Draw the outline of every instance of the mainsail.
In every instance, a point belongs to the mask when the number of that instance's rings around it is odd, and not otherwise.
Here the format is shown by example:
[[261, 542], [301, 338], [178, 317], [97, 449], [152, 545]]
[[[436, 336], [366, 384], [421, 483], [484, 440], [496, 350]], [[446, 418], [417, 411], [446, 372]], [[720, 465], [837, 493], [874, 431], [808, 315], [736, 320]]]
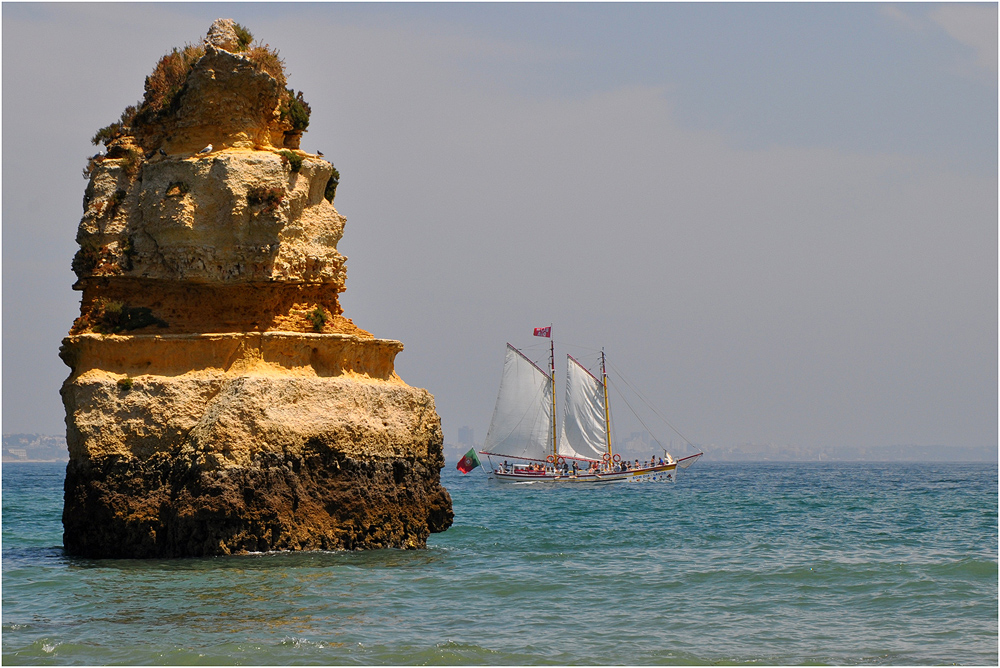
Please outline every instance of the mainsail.
[[566, 399], [561, 440], [559, 444], [559, 454], [565, 457], [600, 460], [609, 452], [605, 403], [605, 392], [603, 383], [571, 356], [567, 355]]
[[543, 460], [553, 453], [553, 379], [508, 343], [504, 366], [502, 380], [493, 417], [482, 450], [490, 454], [515, 458]]

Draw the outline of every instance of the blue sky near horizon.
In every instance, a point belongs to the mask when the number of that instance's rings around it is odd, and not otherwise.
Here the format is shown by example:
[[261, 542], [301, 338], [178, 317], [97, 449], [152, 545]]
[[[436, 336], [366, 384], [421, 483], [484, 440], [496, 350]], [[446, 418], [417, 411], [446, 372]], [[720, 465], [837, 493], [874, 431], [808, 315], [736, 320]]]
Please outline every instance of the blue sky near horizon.
[[85, 181], [79, 177], [93, 133], [141, 96], [143, 78], [168, 48], [201, 39], [214, 17], [231, 16], [282, 52], [292, 87], [303, 90], [314, 114], [302, 148], [321, 148], [344, 175], [336, 204], [349, 221], [341, 247], [349, 257], [345, 315], [378, 336], [401, 339], [407, 347], [396, 362], [403, 379], [434, 392], [448, 440], [467, 424], [482, 438], [492, 410], [504, 341], [531, 346], [530, 327], [555, 322], [557, 342], [606, 345], [691, 439], [707, 443], [774, 442], [807, 445], [949, 444], [980, 447], [997, 442], [997, 4], [450, 4], [3, 4], [4, 432], [58, 433], [63, 419], [57, 391], [67, 371], [54, 353], [79, 307], [69, 267]]

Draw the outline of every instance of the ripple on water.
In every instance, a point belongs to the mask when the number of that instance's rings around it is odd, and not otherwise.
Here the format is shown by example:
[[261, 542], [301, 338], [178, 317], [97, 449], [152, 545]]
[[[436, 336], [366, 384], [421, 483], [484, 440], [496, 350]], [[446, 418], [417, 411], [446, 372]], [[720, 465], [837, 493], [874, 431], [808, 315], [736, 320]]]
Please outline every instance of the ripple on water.
[[206, 559], [132, 561], [67, 559], [60, 549], [61, 478], [57, 472], [20, 480], [4, 467], [3, 662], [10, 664], [563, 664], [997, 664], [997, 467], [871, 467], [762, 465], [756, 468], [701, 462], [675, 484], [601, 488], [511, 488], [445, 470], [444, 479], [455, 501], [456, 525], [420, 551], [270, 553]]

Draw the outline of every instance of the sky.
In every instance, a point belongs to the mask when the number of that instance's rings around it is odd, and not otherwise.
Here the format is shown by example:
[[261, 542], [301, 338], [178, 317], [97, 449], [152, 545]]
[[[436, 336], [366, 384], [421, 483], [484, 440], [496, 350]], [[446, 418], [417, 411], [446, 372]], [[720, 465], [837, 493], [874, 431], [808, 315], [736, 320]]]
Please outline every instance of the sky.
[[[80, 306], [70, 266], [86, 183], [81, 174], [93, 134], [141, 97], [144, 77], [170, 48], [201, 40], [214, 18], [232, 17], [282, 54], [292, 87], [303, 92], [313, 111], [302, 149], [323, 151], [342, 173], [335, 206], [348, 220], [340, 250], [349, 257], [345, 315], [377, 336], [404, 342], [395, 368], [406, 382], [433, 392], [447, 442], [468, 425], [481, 443], [492, 415], [507, 341], [547, 363], [549, 341], [532, 337], [532, 328], [552, 325], [557, 358], [568, 352], [589, 362], [603, 346], [616, 369], [687, 438], [698, 444], [772, 443], [807, 448], [912, 444], [996, 448], [998, 436], [998, 141], [997, 4], [430, 4], [26, 4], [2, 4], [2, 316], [2, 432], [64, 433], [59, 387], [69, 373], [56, 353]], [[642, 428], [614, 404], [618, 432]], [[645, 423], [665, 440], [678, 437], [646, 415]]]

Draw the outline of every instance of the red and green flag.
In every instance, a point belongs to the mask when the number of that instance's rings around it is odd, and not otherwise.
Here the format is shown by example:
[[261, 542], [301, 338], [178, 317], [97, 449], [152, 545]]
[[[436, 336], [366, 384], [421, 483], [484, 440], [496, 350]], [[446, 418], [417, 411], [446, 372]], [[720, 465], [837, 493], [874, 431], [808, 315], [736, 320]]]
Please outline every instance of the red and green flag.
[[464, 474], [467, 474], [475, 468], [481, 465], [474, 448], [468, 451], [457, 464], [457, 469]]

